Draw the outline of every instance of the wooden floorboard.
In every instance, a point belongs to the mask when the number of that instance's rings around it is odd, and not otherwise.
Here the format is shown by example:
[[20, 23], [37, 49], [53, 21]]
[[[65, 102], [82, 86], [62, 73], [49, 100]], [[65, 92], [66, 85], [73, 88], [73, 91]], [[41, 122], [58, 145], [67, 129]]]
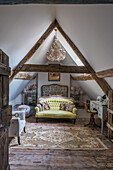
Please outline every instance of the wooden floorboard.
[[[95, 128], [94, 131], [102, 141], [108, 148], [107, 150], [98, 151], [90, 150], [61, 150], [47, 149], [43, 150], [37, 149], [33, 150], [23, 149], [10, 149], [9, 158], [10, 166], [10, 170], [113, 170], [113, 143], [107, 138], [106, 127], [103, 136], [100, 132], [100, 128]], [[48, 122], [49, 121], [44, 120], [40, 120], [39, 124], [41, 125], [42, 124], [46, 125], [50, 124], [59, 125], [65, 125], [69, 126], [74, 122], [69, 121], [65, 121], [62, 123], [61, 121], [57, 121], [53, 123], [52, 120]], [[76, 126], [82, 126], [87, 123], [87, 119], [78, 119], [75, 125]], [[32, 122], [35, 122], [35, 118], [30, 118], [26, 121]]]

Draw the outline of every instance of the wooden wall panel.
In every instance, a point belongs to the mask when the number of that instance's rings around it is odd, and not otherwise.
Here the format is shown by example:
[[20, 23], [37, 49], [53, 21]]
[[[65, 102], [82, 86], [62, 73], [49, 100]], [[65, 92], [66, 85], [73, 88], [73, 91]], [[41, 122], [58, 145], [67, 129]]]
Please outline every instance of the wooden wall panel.
[[8, 151], [9, 146], [8, 135], [8, 127], [12, 113], [12, 107], [8, 105], [9, 103], [9, 76], [10, 72], [9, 63], [9, 59], [7, 55], [1, 50], [0, 51], [0, 170], [9, 170], [9, 159], [8, 161], [9, 153], [9, 149]]
[[2, 101], [3, 99], [2, 103], [3, 101], [3, 107], [8, 105], [9, 101], [9, 80], [7, 76], [3, 76], [2, 83], [2, 93], [3, 91], [2, 96]]

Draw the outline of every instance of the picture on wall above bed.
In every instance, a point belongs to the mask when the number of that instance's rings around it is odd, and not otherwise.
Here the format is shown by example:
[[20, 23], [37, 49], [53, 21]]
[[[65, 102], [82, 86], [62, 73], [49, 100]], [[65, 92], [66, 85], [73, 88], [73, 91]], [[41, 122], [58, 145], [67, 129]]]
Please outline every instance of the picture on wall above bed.
[[49, 72], [48, 75], [48, 81], [60, 81], [60, 73], [58, 72]]

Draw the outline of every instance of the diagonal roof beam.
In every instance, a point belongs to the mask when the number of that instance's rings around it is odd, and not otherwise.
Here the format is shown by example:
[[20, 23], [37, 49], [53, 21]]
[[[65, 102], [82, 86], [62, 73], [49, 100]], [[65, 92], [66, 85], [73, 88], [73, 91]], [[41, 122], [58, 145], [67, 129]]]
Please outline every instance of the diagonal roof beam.
[[70, 46], [77, 55], [82, 62], [86, 67], [92, 75], [92, 77], [98, 84], [104, 92], [107, 96], [108, 95], [108, 91], [112, 89], [111, 88], [107, 82], [105, 82], [107, 81], [101, 78], [98, 78], [96, 75], [94, 70], [90, 65], [83, 55], [80, 51], [72, 41], [67, 34], [66, 34], [57, 21], [56, 19], [56, 26], [62, 35], [66, 40]]
[[41, 37], [31, 49], [27, 54], [19, 63], [12, 71], [12, 74], [9, 79], [10, 84], [14, 78], [19, 71], [21, 71], [22, 68], [25, 62], [27, 62], [33, 55], [45, 40], [50, 34], [52, 32], [56, 25], [56, 20], [54, 20], [45, 32]]
[[96, 73], [97, 77], [101, 78], [112, 77], [113, 77], [113, 68], [109, 69], [101, 71], [100, 71]]

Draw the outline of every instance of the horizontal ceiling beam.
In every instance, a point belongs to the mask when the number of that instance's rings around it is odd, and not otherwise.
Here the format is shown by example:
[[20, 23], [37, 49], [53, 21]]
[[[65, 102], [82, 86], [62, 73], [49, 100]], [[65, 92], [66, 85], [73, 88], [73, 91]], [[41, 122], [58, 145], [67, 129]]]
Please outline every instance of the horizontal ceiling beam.
[[16, 79], [28, 80], [32, 80], [34, 76], [32, 76], [29, 74], [19, 73], [13, 78]]
[[[102, 78], [113, 77], [113, 69], [108, 69], [106, 70], [105, 70], [95, 73], [98, 78]], [[74, 80], [83, 81], [90, 80], [94, 80], [94, 77], [93, 79], [92, 74], [85, 74], [87, 75], [76, 76], [72, 76], [73, 81]]]
[[86, 74], [88, 75], [75, 76], [71, 76], [73, 80], [80, 81], [93, 80], [94, 80], [91, 75], [92, 74]]
[[96, 73], [97, 77], [101, 78], [112, 77], [113, 77], [113, 68], [105, 70], [104, 70]]
[[42, 65], [28, 64], [24, 64], [22, 68], [21, 67], [21, 72], [53, 72], [68, 73], [89, 73], [89, 72], [86, 67], [82, 66], [71, 66], [57, 65]]
[[0, 4], [3, 5], [4, 5], [11, 4], [9, 5], [18, 4], [112, 4], [113, 2], [113, 0], [0, 0]]
[[[97, 77], [102, 78], [113, 77], [113, 69], [106, 69], [108, 70], [104, 70], [96, 73]], [[79, 81], [94, 80], [91, 74], [85, 74], [87, 75], [73, 76], [72, 75], [72, 79], [78, 81]], [[34, 76], [32, 76], [29, 74], [22, 73], [18, 73], [15, 77], [14, 79], [17, 79], [30, 80], [34, 78]], [[44, 67], [45, 69], [45, 66]], [[4, 73], [5, 75], [5, 72]]]

